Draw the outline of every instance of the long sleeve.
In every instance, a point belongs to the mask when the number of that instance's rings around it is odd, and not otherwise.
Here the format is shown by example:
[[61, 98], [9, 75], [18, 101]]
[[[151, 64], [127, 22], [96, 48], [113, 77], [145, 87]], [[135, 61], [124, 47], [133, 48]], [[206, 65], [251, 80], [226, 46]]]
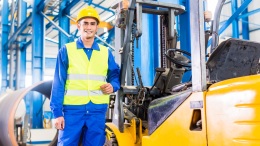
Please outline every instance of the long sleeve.
[[67, 51], [65, 46], [61, 48], [58, 53], [57, 58], [55, 70], [53, 83], [52, 88], [50, 104], [50, 107], [53, 113], [55, 119], [56, 118], [62, 116], [63, 116], [62, 111], [64, 97], [65, 89], [65, 85], [67, 77], [68, 61]]
[[120, 69], [118, 65], [115, 61], [114, 57], [110, 51], [109, 50], [108, 66], [107, 82], [111, 84], [113, 87], [114, 92], [116, 92], [120, 87]]

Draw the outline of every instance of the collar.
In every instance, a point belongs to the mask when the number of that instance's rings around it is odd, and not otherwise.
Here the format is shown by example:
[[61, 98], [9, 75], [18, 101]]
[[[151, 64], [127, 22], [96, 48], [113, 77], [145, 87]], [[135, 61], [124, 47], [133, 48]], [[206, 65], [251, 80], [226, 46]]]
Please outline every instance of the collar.
[[[77, 49], [81, 49], [85, 48], [83, 43], [80, 37], [79, 37], [76, 42]], [[91, 48], [89, 48], [97, 51], [100, 51], [100, 49], [97, 42], [95, 41], [94, 41]]]

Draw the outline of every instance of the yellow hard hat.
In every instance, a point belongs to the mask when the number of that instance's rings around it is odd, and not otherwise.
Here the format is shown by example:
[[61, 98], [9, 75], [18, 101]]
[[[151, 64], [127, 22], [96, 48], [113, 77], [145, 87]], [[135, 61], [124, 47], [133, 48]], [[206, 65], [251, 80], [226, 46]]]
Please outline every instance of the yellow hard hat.
[[99, 24], [100, 20], [100, 18], [98, 12], [93, 7], [89, 6], [86, 7], [79, 11], [79, 12], [77, 16], [77, 22], [81, 19], [87, 17], [95, 18], [96, 19], [98, 24]]

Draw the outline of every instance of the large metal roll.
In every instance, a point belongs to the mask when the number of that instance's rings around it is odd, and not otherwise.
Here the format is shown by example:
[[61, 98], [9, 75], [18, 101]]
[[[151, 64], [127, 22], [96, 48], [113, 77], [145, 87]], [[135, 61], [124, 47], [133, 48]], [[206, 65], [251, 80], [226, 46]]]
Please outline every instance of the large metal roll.
[[[15, 115], [17, 108], [21, 100], [25, 97], [28, 92], [32, 91], [36, 91], [42, 94], [47, 98], [50, 98], [51, 91], [52, 85], [52, 81], [42, 81], [31, 86], [23, 89], [20, 89], [11, 93], [5, 95], [5, 98], [2, 99], [0, 103], [0, 146], [18, 146], [18, 144], [16, 140], [15, 132], [15, 127], [14, 123]], [[55, 141], [57, 137], [55, 137], [53, 141]]]

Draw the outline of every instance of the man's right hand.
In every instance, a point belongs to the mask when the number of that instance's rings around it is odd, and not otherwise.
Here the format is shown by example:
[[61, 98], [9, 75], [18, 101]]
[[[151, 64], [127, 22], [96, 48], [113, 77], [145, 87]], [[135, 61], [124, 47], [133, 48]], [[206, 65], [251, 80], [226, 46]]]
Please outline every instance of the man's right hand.
[[63, 130], [65, 126], [65, 122], [64, 117], [58, 117], [57, 119], [56, 117], [54, 124], [55, 122], [55, 128], [59, 130]]

